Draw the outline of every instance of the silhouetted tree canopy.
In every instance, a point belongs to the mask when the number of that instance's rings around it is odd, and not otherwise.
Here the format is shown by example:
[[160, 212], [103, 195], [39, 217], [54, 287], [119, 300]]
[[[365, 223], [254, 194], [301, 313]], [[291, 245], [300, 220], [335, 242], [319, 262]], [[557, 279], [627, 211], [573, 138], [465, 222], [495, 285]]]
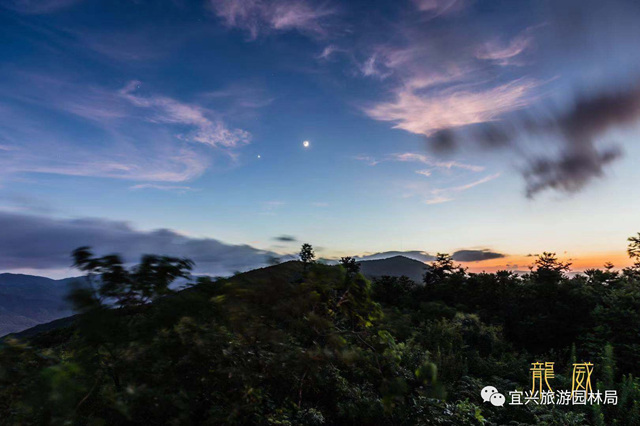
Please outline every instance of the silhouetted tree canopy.
[[[336, 266], [315, 264], [312, 246], [304, 244], [299, 261], [291, 261], [226, 278], [199, 277], [195, 284], [189, 274], [193, 265], [189, 260], [160, 256], [144, 256], [137, 265], [127, 265], [116, 254], [96, 258], [86, 246], [73, 252], [74, 265], [87, 274], [70, 296], [80, 314], [65, 327], [53, 329], [26, 340], [6, 339], [0, 349], [0, 418], [3, 424], [164, 425], [172, 424], [389, 425], [640, 425], [640, 333], [640, 280], [635, 266], [617, 272], [612, 265], [575, 274], [552, 252], [537, 256], [529, 273], [470, 273], [442, 253], [428, 267], [422, 284], [405, 277], [381, 276], [371, 282], [360, 273], [354, 258], [346, 257]], [[489, 383], [505, 391], [529, 387], [531, 361], [555, 361], [555, 386], [570, 390], [572, 362], [592, 361], [597, 388], [618, 390], [619, 405], [521, 406], [495, 407], [481, 401], [479, 391]], [[636, 262], [639, 255], [640, 236], [629, 239], [629, 256]], [[173, 289], [183, 283], [183, 291]]]

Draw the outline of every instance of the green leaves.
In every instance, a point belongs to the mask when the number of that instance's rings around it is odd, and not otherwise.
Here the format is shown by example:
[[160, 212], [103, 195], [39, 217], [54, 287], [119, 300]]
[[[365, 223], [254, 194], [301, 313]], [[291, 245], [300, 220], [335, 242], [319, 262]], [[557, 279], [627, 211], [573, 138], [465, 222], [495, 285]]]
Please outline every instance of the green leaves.
[[[139, 264], [131, 267], [115, 255], [95, 257], [87, 247], [74, 251], [75, 265], [88, 274], [69, 296], [80, 313], [70, 329], [49, 331], [26, 343], [6, 341], [0, 351], [0, 418], [14, 424], [379, 424], [600, 424], [636, 424], [640, 418], [640, 382], [634, 376], [640, 372], [640, 338], [634, 325], [640, 322], [640, 288], [637, 275], [606, 269], [572, 277], [566, 275], [567, 266], [550, 253], [539, 259], [537, 270], [523, 276], [506, 272], [469, 274], [442, 254], [429, 268], [426, 287], [406, 278], [380, 277], [372, 286], [348, 257], [340, 267], [315, 264], [310, 254], [305, 262], [289, 262], [223, 279], [200, 278], [195, 286], [177, 292], [170, 289], [178, 280], [188, 280], [193, 264], [188, 260], [162, 256], [144, 256]], [[568, 379], [563, 373], [573, 358], [597, 360], [600, 385], [619, 390], [620, 406], [595, 409], [499, 408], [480, 403], [479, 391], [487, 382], [506, 391], [527, 384], [530, 359], [546, 359], [557, 362], [557, 382]]]

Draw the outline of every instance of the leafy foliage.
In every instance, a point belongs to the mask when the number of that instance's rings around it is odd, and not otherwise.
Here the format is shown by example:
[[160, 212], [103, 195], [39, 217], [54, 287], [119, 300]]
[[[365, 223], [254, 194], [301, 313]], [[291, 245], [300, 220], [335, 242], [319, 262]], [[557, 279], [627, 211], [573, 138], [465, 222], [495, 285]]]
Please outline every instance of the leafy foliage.
[[[87, 247], [74, 251], [75, 266], [87, 273], [87, 279], [69, 295], [80, 315], [70, 327], [47, 331], [26, 341], [6, 340], [0, 350], [0, 414], [3, 424], [107, 424], [111, 425], [218, 424], [298, 424], [503, 425], [640, 424], [640, 334], [640, 281], [633, 267], [619, 272], [610, 266], [575, 275], [553, 253], [543, 253], [525, 276], [507, 272], [471, 274], [443, 253], [428, 267], [422, 284], [403, 277], [381, 277], [371, 283], [361, 275], [354, 258], [344, 258], [337, 267], [313, 263], [313, 248], [306, 244], [301, 253], [301, 262], [287, 262], [224, 279], [190, 278], [190, 260], [145, 255], [138, 266], [127, 267], [118, 256], [95, 257]], [[599, 389], [618, 389], [618, 406], [522, 406], [494, 407], [482, 401], [478, 392], [488, 383], [506, 391], [530, 385], [529, 366], [533, 360], [556, 361], [556, 384], [570, 388], [571, 363], [578, 359], [593, 361]], [[184, 280], [191, 284], [180, 292], [171, 289]], [[634, 240], [630, 241], [630, 255], [635, 255]]]

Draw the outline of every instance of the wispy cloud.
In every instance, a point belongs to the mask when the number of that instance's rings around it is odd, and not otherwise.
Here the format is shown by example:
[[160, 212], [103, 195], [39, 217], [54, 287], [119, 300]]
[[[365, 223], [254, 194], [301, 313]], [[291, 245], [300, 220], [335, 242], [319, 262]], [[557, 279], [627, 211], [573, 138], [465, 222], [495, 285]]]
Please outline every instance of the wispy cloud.
[[501, 65], [519, 65], [522, 63], [514, 58], [518, 56], [531, 47], [533, 43], [532, 29], [530, 27], [512, 39], [509, 43], [505, 44], [498, 40], [492, 40], [485, 43], [476, 49], [475, 55], [479, 59], [494, 61]]
[[317, 57], [319, 59], [325, 60], [329, 60], [335, 53], [344, 51], [345, 50], [333, 44], [329, 44], [331, 45], [326, 46], [322, 51]]
[[404, 197], [417, 197], [422, 199], [425, 204], [430, 205], [441, 204], [455, 200], [456, 194], [469, 190], [473, 188], [491, 181], [499, 177], [501, 173], [496, 173], [477, 180], [472, 181], [468, 183], [460, 185], [439, 188], [422, 182], [412, 182], [405, 185]]
[[[370, 166], [375, 166], [384, 162], [411, 162], [420, 163], [438, 169], [443, 169], [447, 170], [454, 169], [460, 169], [475, 172], [481, 172], [485, 170], [484, 166], [463, 163], [461, 162], [452, 160], [448, 161], [439, 160], [431, 156], [424, 154], [412, 152], [406, 152], [404, 153], [397, 153], [389, 154], [382, 158], [378, 159], [374, 157], [365, 155], [360, 155], [353, 157], [355, 160], [364, 162]], [[429, 177], [432, 173], [432, 170], [420, 169], [415, 172]]]
[[261, 203], [261, 211], [260, 213], [264, 215], [275, 215], [278, 210], [286, 204], [284, 201], [274, 200], [269, 200], [271, 201], [266, 201]]
[[418, 10], [421, 12], [426, 12], [434, 14], [436, 16], [438, 15], [456, 12], [464, 9], [468, 2], [467, 0], [412, 0]]
[[393, 73], [389, 69], [388, 64], [382, 64], [378, 58], [377, 53], [375, 53], [370, 56], [362, 63], [359, 65], [360, 71], [364, 77], [375, 77], [380, 79], [384, 79], [388, 77]]
[[467, 170], [474, 172], [482, 172], [485, 168], [481, 166], [462, 163], [455, 161], [445, 161], [437, 160], [424, 154], [409, 152], [405, 153], [399, 153], [388, 155], [391, 160], [403, 162], [419, 162], [433, 167], [447, 169], [457, 168]]
[[364, 162], [371, 166], [375, 166], [381, 162], [380, 160], [376, 160], [374, 157], [365, 155], [358, 155], [352, 158], [356, 159], [355, 160]]
[[[6, 99], [20, 101], [6, 112], [7, 121], [0, 129], [0, 138], [18, 143], [0, 157], [1, 175], [20, 173], [40, 173], [124, 179], [151, 182], [184, 182], [200, 176], [210, 165], [212, 156], [217, 150], [233, 156], [235, 150], [250, 142], [250, 134], [244, 130], [228, 128], [215, 112], [197, 105], [154, 94], [139, 94], [139, 82], [131, 82], [119, 90], [82, 84], [31, 73], [22, 73], [8, 77], [6, 84], [0, 88]], [[34, 115], [31, 106], [35, 106], [38, 113], [43, 107], [56, 114], [55, 120], [45, 121], [38, 114]], [[79, 125], [92, 128], [90, 136], [66, 130]], [[87, 137], [100, 143], [87, 144]]]
[[490, 175], [478, 180], [465, 184], [453, 187], [432, 189], [429, 191], [430, 195], [423, 201], [428, 205], [445, 203], [454, 200], [454, 194], [465, 191], [493, 180], [499, 177], [501, 173], [495, 173], [497, 174]]
[[119, 92], [121, 96], [129, 101], [135, 106], [148, 109], [152, 112], [146, 119], [152, 122], [194, 126], [196, 130], [187, 135], [180, 135], [187, 140], [198, 142], [214, 147], [234, 148], [239, 146], [248, 144], [250, 140], [250, 133], [240, 129], [230, 129], [220, 120], [212, 120], [206, 116], [206, 111], [200, 107], [180, 102], [168, 97], [158, 96], [144, 96], [135, 94], [142, 84], [138, 81], [131, 81]]
[[[17, 151], [12, 155], [0, 158], [1, 174], [24, 173], [54, 174], [72, 176], [97, 177], [144, 181], [169, 182], [181, 182], [191, 180], [201, 175], [208, 168], [208, 160], [194, 152], [186, 149], [175, 150], [168, 146], [160, 150], [164, 155], [157, 152], [137, 152], [133, 150], [130, 156], [105, 152], [101, 159], [90, 151], [80, 152], [75, 152], [71, 149], [60, 148], [47, 150], [48, 155], [43, 152], [36, 153], [23, 150]], [[67, 150], [68, 154], [61, 154]]]
[[[474, 0], [413, 0], [412, 5], [399, 7], [400, 12], [392, 19], [376, 21], [375, 31], [369, 32], [369, 20], [357, 28], [365, 28], [350, 48], [350, 55], [344, 55], [354, 76], [362, 77], [386, 97], [376, 97], [376, 89], [359, 107], [372, 119], [390, 123], [395, 128], [426, 137], [428, 148], [436, 152], [459, 147], [478, 149], [484, 155], [497, 146], [510, 151], [524, 179], [528, 198], [548, 189], [570, 194], [577, 192], [596, 179], [606, 176], [606, 169], [624, 154], [621, 146], [596, 147], [596, 138], [637, 120], [633, 99], [636, 95], [638, 57], [625, 48], [638, 37], [638, 10], [625, 1], [613, 1], [607, 8], [597, 7], [598, 1], [569, 1], [553, 9], [539, 8], [532, 3], [522, 9], [487, 15], [468, 7]], [[594, 131], [582, 131], [571, 126], [574, 114], [605, 117], [586, 120], [597, 124], [606, 121], [606, 126], [583, 126]], [[519, 31], [508, 19], [519, 14], [517, 21], [524, 24]], [[381, 33], [394, 35], [386, 38], [377, 37]], [[577, 97], [574, 111], [570, 100]], [[617, 92], [632, 92], [628, 97]], [[452, 133], [460, 133], [468, 137], [458, 137]], [[617, 22], [613, 31], [610, 22]], [[576, 96], [576, 87], [583, 87]]]
[[138, 190], [153, 189], [163, 191], [175, 192], [183, 194], [189, 192], [197, 191], [195, 189], [189, 186], [173, 185], [149, 184], [137, 184], [139, 185], [134, 185], [129, 188], [132, 190]]
[[239, 28], [248, 32], [251, 39], [256, 39], [259, 35], [276, 31], [284, 32], [289, 31], [295, 31], [317, 37], [321, 37], [327, 35], [326, 20], [336, 14], [336, 10], [327, 6], [326, 3], [318, 3], [302, 0], [211, 0], [209, 4], [212, 9], [225, 23], [228, 27]]
[[444, 190], [446, 191], [457, 192], [464, 191], [493, 180], [497, 178], [502, 174], [496, 173], [491, 175], [490, 175], [478, 180], [474, 181], [470, 183], [450, 188]]
[[539, 85], [536, 81], [528, 79], [519, 79], [484, 90], [472, 91], [462, 87], [447, 88], [435, 92], [425, 93], [409, 87], [403, 86], [395, 90], [392, 101], [378, 103], [365, 109], [366, 114], [377, 120], [393, 122], [395, 128], [403, 129], [412, 133], [430, 136], [441, 130], [461, 127], [473, 124], [482, 123], [494, 120], [505, 113], [520, 109], [531, 104], [533, 99], [531, 90]]
[[455, 199], [443, 195], [439, 195], [435, 194], [430, 198], [425, 199], [425, 204], [429, 205], [433, 205], [440, 204], [452, 201]]
[[66, 8], [80, 2], [81, 0], [9, 0], [2, 5], [4, 6], [25, 14], [44, 14], [53, 13]]

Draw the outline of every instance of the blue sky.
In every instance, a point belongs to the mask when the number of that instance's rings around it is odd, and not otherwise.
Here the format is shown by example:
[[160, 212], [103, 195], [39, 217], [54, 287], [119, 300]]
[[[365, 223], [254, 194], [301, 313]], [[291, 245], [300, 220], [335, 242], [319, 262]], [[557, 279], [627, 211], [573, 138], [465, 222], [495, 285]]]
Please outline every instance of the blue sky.
[[[302, 241], [313, 243], [323, 257], [391, 251], [418, 250], [428, 252], [489, 249], [504, 255], [494, 267], [522, 266], [524, 255], [548, 250], [595, 262], [624, 255], [625, 238], [638, 231], [639, 197], [634, 197], [637, 180], [640, 54], [638, 50], [640, 6], [634, 1], [573, 1], [425, 0], [348, 2], [299, 0], [128, 1], [10, 0], [0, 2], [0, 209], [16, 221], [22, 216], [41, 219], [52, 229], [78, 226], [74, 220], [90, 218], [108, 229], [117, 222], [139, 235], [163, 228], [189, 239], [250, 246], [262, 253], [292, 253]], [[62, 266], [30, 257], [0, 266], [9, 269], [50, 271]], [[39, 244], [38, 233], [18, 251], [12, 243], [3, 253], [15, 258]], [[297, 241], [277, 241], [278, 235], [293, 235]]]

